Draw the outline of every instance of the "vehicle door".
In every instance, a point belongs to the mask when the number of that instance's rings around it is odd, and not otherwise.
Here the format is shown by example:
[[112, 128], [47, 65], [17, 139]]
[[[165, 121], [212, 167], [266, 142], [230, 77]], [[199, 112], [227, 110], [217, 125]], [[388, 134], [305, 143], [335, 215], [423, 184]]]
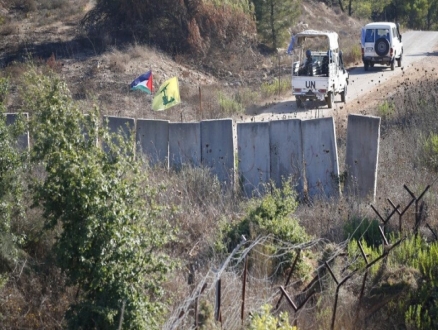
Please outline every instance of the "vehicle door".
[[402, 52], [402, 44], [397, 30], [396, 27], [393, 27], [392, 30], [393, 47], [397, 58]]
[[331, 82], [331, 86], [334, 86], [334, 92], [337, 91], [339, 91], [341, 87], [341, 80], [342, 70], [340, 70], [339, 63], [339, 55], [337, 51], [332, 51], [332, 60], [331, 58], [333, 69], [333, 81]]

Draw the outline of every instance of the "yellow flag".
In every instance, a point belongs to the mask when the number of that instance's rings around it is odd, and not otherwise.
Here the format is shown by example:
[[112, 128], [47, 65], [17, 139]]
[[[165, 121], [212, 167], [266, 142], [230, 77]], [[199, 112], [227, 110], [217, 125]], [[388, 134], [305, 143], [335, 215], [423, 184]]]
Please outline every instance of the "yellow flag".
[[164, 82], [156, 93], [154, 98], [152, 102], [152, 109], [156, 111], [166, 110], [171, 107], [180, 103], [181, 102], [180, 98], [178, 82], [178, 77], [173, 77]]

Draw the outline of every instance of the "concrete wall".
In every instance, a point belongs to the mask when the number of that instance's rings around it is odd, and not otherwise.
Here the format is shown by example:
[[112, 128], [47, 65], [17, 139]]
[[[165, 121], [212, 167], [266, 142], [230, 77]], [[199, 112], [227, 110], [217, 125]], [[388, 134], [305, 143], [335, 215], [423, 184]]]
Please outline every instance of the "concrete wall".
[[[107, 125], [109, 132], [113, 134], [118, 134], [123, 136], [126, 140], [130, 139], [135, 129], [135, 119], [127, 117], [120, 117], [104, 116], [103, 121], [104, 119], [104, 125]], [[105, 144], [103, 144], [103, 148], [107, 153], [109, 151], [109, 147]], [[117, 139], [113, 139], [113, 143], [117, 143]], [[132, 148], [132, 152], [134, 152], [134, 148]]]
[[269, 122], [252, 122], [250, 123], [241, 123], [237, 124], [238, 167], [238, 177], [244, 193], [249, 197], [262, 195], [265, 191], [262, 184], [269, 182], [270, 178]]
[[220, 182], [224, 185], [230, 185], [234, 184], [235, 158], [234, 151], [233, 128], [233, 123], [232, 119], [220, 119], [218, 120], [207, 120], [201, 121], [201, 157], [202, 165], [211, 169], [213, 174], [216, 174]]
[[[17, 146], [18, 148], [23, 150], [31, 148], [30, 147], [29, 137], [29, 133], [27, 130], [27, 132], [19, 136], [17, 140]], [[18, 118], [19, 114], [17, 113], [6, 113], [6, 124], [8, 125], [12, 125]], [[22, 114], [25, 118], [26, 121], [28, 121], [29, 117], [28, 113], [22, 113]]]
[[309, 197], [319, 196], [332, 197], [337, 197], [341, 194], [338, 182], [339, 174], [338, 160], [334, 120], [332, 116], [328, 118], [315, 119], [302, 121], [302, 136], [304, 160], [308, 193]]
[[137, 155], [146, 156], [151, 166], [152, 165], [162, 164], [168, 168], [168, 157], [169, 149], [168, 151], [169, 137], [169, 121], [161, 120], [153, 120], [139, 119], [137, 122], [136, 138], [137, 150]]
[[135, 119], [127, 117], [120, 117], [104, 116], [104, 122], [108, 121], [107, 122], [107, 125], [110, 133], [117, 133], [121, 134], [128, 139], [130, 139], [132, 133], [135, 128]]
[[295, 188], [300, 195], [303, 194], [304, 183], [303, 180], [304, 173], [303, 166], [303, 154], [301, 132], [301, 120], [297, 119], [293, 119], [287, 120], [270, 121], [270, 164], [271, 180], [275, 183], [277, 187], [281, 187], [283, 179], [292, 178], [292, 183], [297, 185]]
[[357, 115], [348, 115], [348, 122], [346, 156], [345, 164], [346, 174], [344, 189], [344, 193], [364, 199], [368, 199], [372, 202], [375, 198], [377, 181], [377, 173], [380, 133], [380, 117]]
[[[245, 194], [249, 196], [259, 192], [261, 185], [272, 180], [280, 187], [284, 178], [293, 177], [299, 195], [335, 197], [339, 196], [339, 170], [334, 121], [333, 117], [301, 121], [297, 119], [266, 122], [257, 122], [233, 124], [232, 119], [207, 120], [195, 123], [172, 123], [162, 120], [151, 120], [104, 116], [110, 132], [121, 132], [129, 139], [135, 128], [138, 155], [147, 157], [152, 165], [161, 164], [178, 168], [187, 163], [196, 166], [204, 166], [210, 169], [212, 174], [217, 176], [220, 182], [225, 185], [234, 185], [235, 157], [238, 153], [238, 172]], [[380, 131], [380, 118], [360, 115], [350, 115], [348, 119], [347, 136], [346, 167], [347, 175], [343, 193], [373, 200], [376, 192], [377, 180], [377, 171]], [[20, 145], [29, 148], [29, 133], [18, 140]], [[7, 114], [7, 123], [12, 124], [18, 114]]]
[[180, 169], [184, 164], [199, 167], [201, 164], [201, 160], [200, 123], [169, 123], [169, 166], [173, 168]]

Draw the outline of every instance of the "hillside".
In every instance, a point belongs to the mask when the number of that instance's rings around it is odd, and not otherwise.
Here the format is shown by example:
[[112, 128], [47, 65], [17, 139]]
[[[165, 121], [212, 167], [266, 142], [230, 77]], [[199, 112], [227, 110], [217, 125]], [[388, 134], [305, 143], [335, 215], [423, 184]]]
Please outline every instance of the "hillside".
[[[237, 189], [224, 189], [208, 168], [184, 167], [180, 170], [150, 166], [132, 157], [132, 145], [125, 150], [103, 133], [97, 137], [114, 152], [103, 151], [84, 131], [99, 135], [90, 116], [81, 116], [97, 104], [104, 115], [182, 121], [229, 117], [239, 121], [298, 118], [295, 102], [289, 91], [290, 59], [281, 48], [276, 53], [262, 46], [232, 56], [218, 67], [196, 63], [189, 56], [169, 55], [151, 47], [126, 43], [108, 34], [92, 39], [81, 31], [79, 21], [94, 5], [93, 1], [73, 0], [68, 3], [42, 0], [36, 12], [33, 0], [18, 2], [8, 11], [1, 1], [0, 78], [10, 77], [10, 93], [4, 101], [7, 112], [19, 111], [24, 104], [41, 116], [33, 116], [33, 147], [29, 158], [12, 148], [16, 131], [0, 121], [0, 271], [0, 328], [5, 330], [26, 329], [66, 329], [112, 329], [279, 329], [432, 329], [438, 327], [436, 288], [438, 255], [436, 174], [438, 170], [437, 55], [414, 50], [409, 57], [425, 59], [392, 72], [383, 68], [365, 74], [357, 54], [361, 23], [320, 2], [302, 1], [302, 14], [294, 29], [324, 29], [338, 31], [351, 75], [353, 102], [336, 104], [334, 111], [340, 166], [346, 145], [346, 114], [350, 113], [379, 116], [378, 195], [371, 205], [351, 193], [332, 199], [297, 197], [294, 178], [280, 189], [267, 185], [265, 195], [248, 199]], [[152, 69], [155, 88], [172, 75], [179, 77], [182, 105], [162, 112], [151, 111], [151, 96], [128, 90], [132, 79]], [[51, 76], [42, 74], [23, 81], [30, 62], [42, 72], [57, 71], [70, 90]], [[218, 99], [245, 100], [243, 109], [227, 112]], [[316, 118], [326, 117], [326, 109], [309, 107], [298, 114]], [[349, 172], [341, 170], [339, 177], [325, 171], [326, 179], [342, 187]], [[265, 93], [279, 82], [286, 82], [282, 93]], [[69, 104], [69, 90], [80, 111]], [[422, 39], [419, 30], [410, 39]], [[0, 79], [2, 89], [6, 80]]]
[[[206, 70], [195, 63], [188, 62], [185, 57], [171, 57], [151, 47], [140, 45], [125, 45], [118, 47], [119, 42], [108, 36], [98, 42], [91, 40], [80, 32], [79, 21], [92, 4], [82, 4], [84, 10], [68, 16], [53, 14], [50, 20], [46, 20], [44, 11], [34, 12], [30, 15], [23, 15], [16, 11], [6, 11], [3, 7], [2, 12], [10, 18], [10, 22], [2, 26], [0, 48], [0, 65], [15, 78], [18, 78], [21, 64], [30, 56], [37, 63], [49, 63], [67, 82], [75, 99], [83, 104], [84, 111], [93, 104], [97, 103], [105, 115], [109, 115], [178, 120], [184, 115], [185, 121], [195, 120], [199, 105], [199, 86], [202, 90], [202, 98], [206, 108], [211, 104], [217, 103], [214, 91], [223, 90], [225, 94], [231, 95], [239, 89], [246, 88], [257, 91], [263, 82], [271, 82], [276, 78], [288, 79], [290, 70], [289, 59], [281, 49], [278, 55], [262, 55], [253, 52], [250, 61], [255, 64], [250, 70], [231, 69], [227, 71], [218, 71], [211, 67]], [[340, 35], [341, 48], [351, 47], [350, 41], [358, 38], [361, 24], [353, 19], [331, 9], [323, 3], [305, 2], [296, 29], [325, 29], [337, 31]], [[170, 111], [159, 113], [150, 110], [151, 97], [137, 93], [130, 92], [128, 87], [131, 81], [147, 70], [152, 70], [155, 88], [168, 77], [179, 76], [182, 105]], [[204, 118], [217, 117], [216, 111], [204, 111]], [[17, 109], [12, 98], [9, 103], [11, 111]], [[266, 100], [261, 100], [260, 104], [266, 104]], [[233, 68], [238, 64], [234, 63]]]

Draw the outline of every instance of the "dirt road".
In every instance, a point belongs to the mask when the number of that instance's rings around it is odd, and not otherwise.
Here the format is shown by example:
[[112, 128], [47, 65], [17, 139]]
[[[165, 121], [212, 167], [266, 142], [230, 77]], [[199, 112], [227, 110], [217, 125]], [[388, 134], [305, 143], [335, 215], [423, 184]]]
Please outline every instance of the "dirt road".
[[[403, 38], [404, 54], [401, 67], [396, 66], [394, 71], [391, 71], [389, 67], [385, 66], [377, 65], [366, 72], [365, 71], [361, 62], [357, 67], [349, 68], [350, 76], [346, 104], [342, 103], [339, 96], [335, 96], [335, 104], [333, 109], [328, 109], [327, 105], [322, 102], [305, 102], [304, 107], [297, 109], [295, 99], [292, 95], [273, 105], [264, 109], [255, 116], [244, 119], [244, 121], [260, 121], [297, 118], [302, 119], [308, 119], [332, 116], [338, 116], [345, 117], [350, 113], [365, 113], [374, 105], [384, 100], [390, 94], [406, 79], [413, 81], [422, 79], [428, 70], [432, 73], [438, 65], [438, 32], [409, 31], [402, 35]], [[435, 73], [438, 74], [438, 68]]]

